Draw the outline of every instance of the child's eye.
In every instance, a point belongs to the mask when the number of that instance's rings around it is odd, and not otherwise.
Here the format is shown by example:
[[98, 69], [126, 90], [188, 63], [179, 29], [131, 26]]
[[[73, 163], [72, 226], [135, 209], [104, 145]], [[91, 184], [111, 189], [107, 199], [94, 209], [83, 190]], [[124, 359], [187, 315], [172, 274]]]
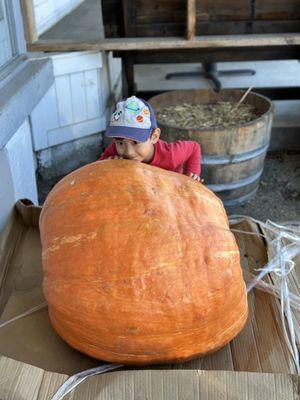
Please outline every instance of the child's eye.
[[120, 146], [121, 145], [123, 145], [123, 141], [116, 141], [116, 144]]
[[133, 141], [134, 146], [135, 145], [139, 143], [137, 141]]

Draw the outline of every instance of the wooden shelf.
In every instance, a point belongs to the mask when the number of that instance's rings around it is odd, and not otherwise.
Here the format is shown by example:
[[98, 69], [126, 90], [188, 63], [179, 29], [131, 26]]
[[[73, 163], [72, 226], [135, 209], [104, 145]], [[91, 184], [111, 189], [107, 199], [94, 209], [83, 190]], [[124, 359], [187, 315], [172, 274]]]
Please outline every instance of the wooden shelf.
[[[258, 47], [273, 47], [300, 46], [300, 33], [242, 35], [210, 36], [199, 36], [192, 40], [187, 40], [184, 38], [124, 38], [98, 39], [92, 38], [88, 39], [85, 35], [81, 35], [81, 38], [77, 40], [71, 37], [67, 37], [66, 33], [58, 39], [54, 34], [59, 35], [57, 25], [42, 36], [42, 38], [31, 44], [28, 44], [28, 50], [33, 51], [68, 51], [99, 50], [129, 51], [166, 50], [193, 49], [216, 49]], [[83, 34], [84, 29], [80, 30]], [[64, 24], [62, 20], [60, 24]], [[49, 35], [52, 31], [52, 36]]]
[[54, 52], [67, 51], [102, 50], [123, 52], [142, 51], [181, 50], [205, 49], [220, 50], [239, 48], [286, 48], [300, 46], [300, 33], [256, 34], [194, 36], [195, 20], [195, 2], [192, 0], [188, 0], [188, 8], [187, 15], [189, 40], [185, 37], [140, 37], [104, 38], [104, 30], [101, 4], [101, 0], [86, 0], [47, 31], [38, 38], [34, 21], [34, 11], [33, 0], [22, 0], [22, 6], [27, 42], [28, 51], [49, 51]]

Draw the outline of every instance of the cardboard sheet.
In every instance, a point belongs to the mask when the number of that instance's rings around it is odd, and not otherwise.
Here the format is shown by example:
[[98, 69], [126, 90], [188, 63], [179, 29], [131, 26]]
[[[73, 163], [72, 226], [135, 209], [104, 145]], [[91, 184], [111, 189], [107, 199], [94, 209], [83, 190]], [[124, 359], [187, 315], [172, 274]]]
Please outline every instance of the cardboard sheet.
[[[90, 378], [79, 386], [74, 392], [67, 395], [64, 399], [81, 400], [171, 400], [177, 399], [181, 400], [185, 399], [198, 400], [234, 400], [238, 399], [253, 400], [295, 400], [300, 398], [298, 390], [299, 380], [298, 376], [287, 374], [276, 374], [222, 371], [182, 370], [133, 370], [113, 372]], [[47, 372], [39, 368], [3, 357], [0, 357], [0, 398], [4, 400], [12, 399], [49, 400], [66, 379], [67, 375]]]

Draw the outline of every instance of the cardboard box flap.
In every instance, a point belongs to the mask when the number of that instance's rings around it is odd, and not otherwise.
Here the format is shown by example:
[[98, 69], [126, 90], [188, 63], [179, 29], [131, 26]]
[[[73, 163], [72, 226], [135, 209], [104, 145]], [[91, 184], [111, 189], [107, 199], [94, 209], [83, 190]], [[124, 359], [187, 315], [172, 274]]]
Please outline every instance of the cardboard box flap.
[[5, 259], [1, 266], [0, 307], [0, 321], [4, 321], [10, 319], [45, 301], [42, 292], [42, 276], [40, 268], [41, 264], [41, 246], [38, 228], [38, 218], [41, 208], [19, 201], [16, 206], [11, 218], [0, 238], [0, 248], [3, 248], [3, 256]]
[[42, 208], [41, 206], [35, 206], [30, 200], [26, 199], [22, 199], [17, 202], [15, 206], [18, 212], [18, 213], [22, 220], [22, 222], [25, 226], [32, 227], [38, 227], [39, 225], [39, 219]]
[[[71, 393], [65, 396], [64, 399], [81, 400], [114, 400], [118, 399], [127, 400], [137, 399], [160, 400], [188, 399], [199, 400], [223, 399], [232, 400], [240, 399], [255, 400], [268, 400], [299, 399], [298, 387], [299, 383], [299, 376], [287, 374], [276, 374], [222, 371], [180, 370], [133, 370], [129, 371], [118, 371], [92, 377], [86, 380]], [[4, 357], [0, 357], [0, 399], [9, 399], [50, 400], [55, 393], [68, 377], [66, 375], [48, 372], [36, 367]]]

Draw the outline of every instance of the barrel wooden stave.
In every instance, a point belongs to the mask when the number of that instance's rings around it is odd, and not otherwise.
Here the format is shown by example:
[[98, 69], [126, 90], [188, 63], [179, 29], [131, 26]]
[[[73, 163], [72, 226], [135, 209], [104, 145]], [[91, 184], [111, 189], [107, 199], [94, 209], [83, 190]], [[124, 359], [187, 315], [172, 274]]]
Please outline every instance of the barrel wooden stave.
[[[248, 201], [252, 199], [255, 195], [258, 189], [260, 177], [258, 179], [249, 184], [245, 186], [240, 187], [236, 189], [228, 190], [223, 190], [221, 193], [221, 198], [227, 209], [228, 208], [229, 208], [245, 204]], [[215, 195], [219, 195], [218, 191]]]
[[254, 175], [259, 171], [263, 171], [266, 152], [257, 157], [241, 162], [237, 163], [223, 164], [202, 164], [202, 174], [201, 174], [205, 181], [211, 184], [217, 184], [221, 182], [225, 184], [248, 178]]

